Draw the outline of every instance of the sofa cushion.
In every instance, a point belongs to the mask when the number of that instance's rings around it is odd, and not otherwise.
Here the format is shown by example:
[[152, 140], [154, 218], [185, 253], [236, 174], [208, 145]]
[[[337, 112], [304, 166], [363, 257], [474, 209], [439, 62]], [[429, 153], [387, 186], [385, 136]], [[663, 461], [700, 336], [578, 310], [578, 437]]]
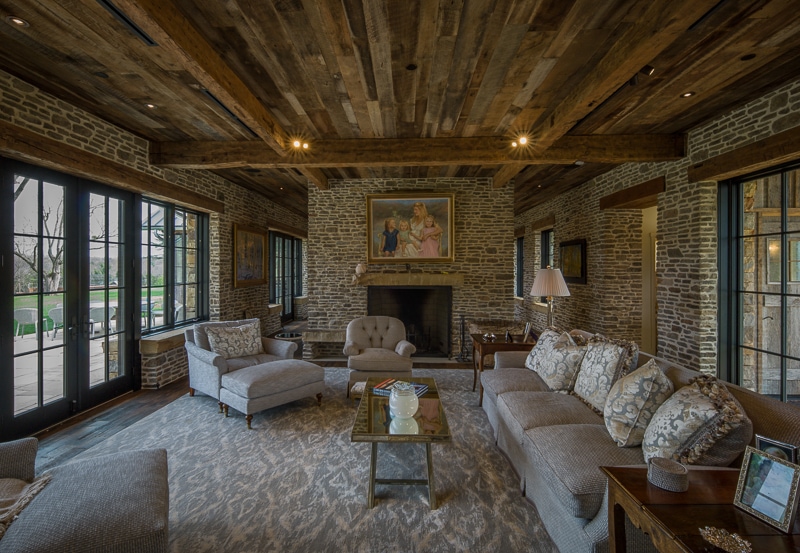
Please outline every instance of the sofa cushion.
[[720, 381], [710, 375], [703, 375], [696, 378], [688, 385], [678, 390], [662, 404], [653, 416], [645, 432], [642, 447], [645, 459], [656, 457], [670, 458], [685, 464], [695, 464], [721, 466], [728, 466], [742, 453], [752, 437], [752, 424], [740, 404]]
[[581, 363], [587, 351], [587, 346], [572, 345], [562, 335], [549, 351], [542, 358], [536, 371], [553, 391], [569, 392], [573, 389]]
[[222, 375], [221, 382], [223, 388], [241, 397], [251, 399], [281, 393], [324, 380], [324, 369], [312, 363], [301, 360], [281, 360], [245, 368]]
[[252, 323], [235, 326], [226, 326], [206, 327], [206, 332], [211, 350], [227, 359], [259, 354], [263, 352], [263, 345], [260, 334], [260, 325], [257, 321]]
[[360, 354], [356, 355], [350, 355], [348, 358], [348, 368], [361, 371], [388, 371], [411, 370], [413, 362], [411, 358], [400, 355], [394, 351], [382, 348], [369, 348], [362, 349]]
[[635, 343], [621, 340], [613, 340], [597, 335], [589, 340], [588, 349], [581, 363], [574, 388], [574, 393], [602, 415], [608, 394], [614, 383], [621, 377], [627, 374], [636, 364], [638, 357], [638, 347]]
[[610, 434], [619, 446], [628, 447], [641, 445], [645, 431], [653, 415], [673, 392], [673, 384], [652, 358], [648, 363], [617, 381], [610, 390], [604, 409], [605, 424]]
[[566, 334], [568, 339], [570, 335], [550, 326], [540, 335], [536, 343], [530, 352], [525, 362], [525, 367], [531, 370], [536, 370], [543, 357], [547, 354], [563, 335]]
[[552, 492], [562, 504], [564, 509], [574, 517], [585, 518], [594, 518], [602, 505], [607, 481], [599, 466], [642, 464], [643, 458], [641, 448], [619, 448], [602, 424], [571, 424], [531, 428], [524, 433], [523, 447], [530, 460], [530, 469], [542, 474], [537, 480], [547, 482]]
[[499, 417], [503, 422], [517, 444], [522, 444], [525, 431], [535, 427], [570, 424], [591, 424], [602, 425], [604, 420], [579, 399], [573, 396], [548, 392], [512, 391], [498, 396], [496, 404]]
[[503, 368], [481, 373], [481, 385], [483, 389], [486, 400], [495, 403], [498, 396], [505, 393], [513, 391], [523, 391], [546, 392], [550, 390], [547, 385], [536, 372], [522, 368]]

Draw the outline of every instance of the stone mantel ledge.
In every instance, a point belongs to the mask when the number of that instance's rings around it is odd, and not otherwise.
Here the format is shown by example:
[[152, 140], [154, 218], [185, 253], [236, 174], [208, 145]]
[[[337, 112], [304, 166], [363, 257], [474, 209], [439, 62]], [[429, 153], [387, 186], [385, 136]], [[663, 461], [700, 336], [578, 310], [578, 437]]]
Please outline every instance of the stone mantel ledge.
[[367, 273], [357, 276], [355, 284], [364, 286], [463, 286], [464, 282], [464, 275], [452, 273]]

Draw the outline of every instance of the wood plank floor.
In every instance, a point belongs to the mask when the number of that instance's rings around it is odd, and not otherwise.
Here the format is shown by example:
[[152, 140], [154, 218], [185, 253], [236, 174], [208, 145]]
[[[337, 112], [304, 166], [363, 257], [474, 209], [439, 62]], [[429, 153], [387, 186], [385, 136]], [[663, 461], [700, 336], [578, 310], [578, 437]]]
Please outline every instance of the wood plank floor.
[[64, 463], [180, 397], [188, 393], [188, 376], [156, 390], [140, 390], [123, 395], [42, 432], [36, 435], [39, 440], [39, 454], [37, 458], [37, 473]]

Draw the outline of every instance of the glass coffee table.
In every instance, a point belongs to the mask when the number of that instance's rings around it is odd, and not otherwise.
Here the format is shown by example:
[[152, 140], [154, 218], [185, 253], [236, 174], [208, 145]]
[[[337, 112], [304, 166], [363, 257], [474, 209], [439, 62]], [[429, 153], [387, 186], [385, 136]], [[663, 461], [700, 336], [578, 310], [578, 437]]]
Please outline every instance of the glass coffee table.
[[[371, 442], [370, 473], [367, 500], [368, 509], [374, 507], [374, 493], [376, 484], [398, 485], [428, 485], [429, 503], [432, 510], [437, 508], [435, 494], [434, 473], [431, 446], [434, 442], [451, 442], [450, 430], [439, 396], [435, 380], [431, 378], [412, 378], [411, 381], [428, 385], [428, 390], [419, 400], [419, 407], [413, 419], [392, 419], [389, 409], [389, 397], [377, 395], [372, 392], [373, 387], [384, 380], [384, 378], [369, 378], [366, 383], [365, 389], [358, 407], [351, 433], [351, 442]], [[376, 479], [378, 455], [378, 444], [381, 442], [424, 443], [426, 448], [427, 470], [427, 479]]]

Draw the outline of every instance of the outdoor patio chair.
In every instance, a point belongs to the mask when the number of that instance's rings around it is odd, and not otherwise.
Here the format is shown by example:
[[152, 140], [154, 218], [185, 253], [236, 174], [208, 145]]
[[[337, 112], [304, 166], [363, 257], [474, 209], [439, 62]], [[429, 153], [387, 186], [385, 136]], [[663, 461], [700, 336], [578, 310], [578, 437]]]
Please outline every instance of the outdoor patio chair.
[[[39, 311], [35, 308], [19, 308], [14, 310], [14, 317], [16, 324], [14, 337], [20, 336], [24, 338], [25, 332], [25, 325], [33, 324], [35, 328], [35, 333], [38, 334], [39, 318]], [[49, 331], [45, 318], [45, 331], [49, 337]]]
[[63, 307], [56, 307], [51, 309], [48, 313], [48, 317], [52, 320], [53, 326], [53, 333], [50, 340], [55, 340], [58, 329], [64, 327], [63, 318]]

